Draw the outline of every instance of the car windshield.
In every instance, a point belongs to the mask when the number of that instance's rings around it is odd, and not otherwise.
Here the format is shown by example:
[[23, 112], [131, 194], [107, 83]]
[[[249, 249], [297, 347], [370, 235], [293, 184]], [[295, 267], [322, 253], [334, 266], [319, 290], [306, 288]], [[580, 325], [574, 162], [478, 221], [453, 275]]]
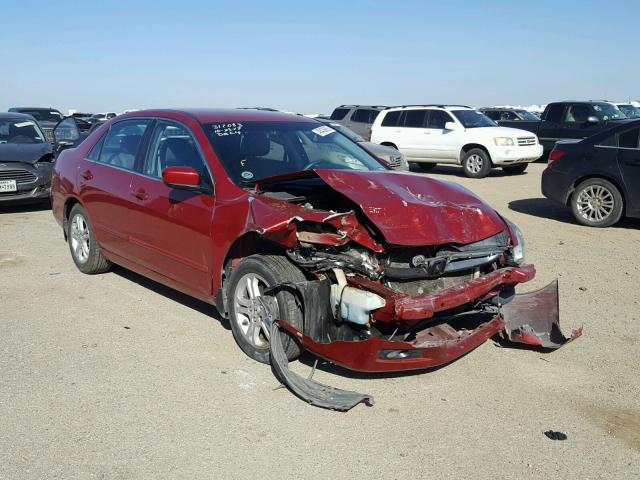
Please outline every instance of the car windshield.
[[41, 143], [45, 142], [45, 137], [41, 130], [35, 122], [31, 120], [15, 119], [8, 120], [0, 119], [0, 144], [26, 144]]
[[462, 124], [466, 128], [494, 127], [498, 126], [495, 122], [488, 117], [482, 113], [474, 110], [455, 110], [451, 112]]
[[538, 116], [528, 111], [524, 110], [518, 110], [517, 113], [521, 116], [523, 120], [534, 121], [539, 121], [540, 119]]
[[637, 107], [630, 104], [626, 105], [618, 105], [618, 108], [624, 113], [627, 118], [634, 119], [640, 118], [640, 108]]
[[205, 131], [220, 161], [230, 177], [236, 184], [245, 187], [259, 179], [284, 174], [313, 169], [341, 169], [367, 171], [386, 170], [382, 165], [354, 142], [331, 127], [315, 122], [248, 122], [226, 122], [205, 124]]
[[615, 106], [611, 104], [607, 103], [594, 103], [593, 107], [597, 114], [600, 119], [605, 121], [610, 120], [618, 120], [627, 118], [623, 112]]
[[331, 122], [332, 123], [325, 123], [335, 130], [346, 136], [353, 141], [358, 143], [366, 141], [362, 137], [348, 128], [340, 124]]
[[21, 110], [20, 113], [26, 114], [31, 116], [40, 122], [53, 122], [58, 123], [63, 117], [59, 112], [50, 110]]

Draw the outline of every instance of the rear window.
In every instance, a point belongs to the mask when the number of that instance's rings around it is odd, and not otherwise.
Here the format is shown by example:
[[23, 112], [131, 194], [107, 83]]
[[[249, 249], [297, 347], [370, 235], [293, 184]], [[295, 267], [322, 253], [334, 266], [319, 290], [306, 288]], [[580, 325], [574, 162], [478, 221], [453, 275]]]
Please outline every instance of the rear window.
[[400, 111], [393, 111], [386, 113], [386, 114], [382, 120], [381, 125], [382, 126], [390, 127], [397, 126], [398, 126], [400, 117], [402, 112]]
[[372, 123], [380, 112], [377, 110], [365, 109], [357, 109], [352, 116], [351, 119], [353, 122], [364, 123]]
[[349, 111], [349, 109], [347, 108], [336, 108], [333, 112], [330, 117], [331, 120], [342, 120], [346, 115]]

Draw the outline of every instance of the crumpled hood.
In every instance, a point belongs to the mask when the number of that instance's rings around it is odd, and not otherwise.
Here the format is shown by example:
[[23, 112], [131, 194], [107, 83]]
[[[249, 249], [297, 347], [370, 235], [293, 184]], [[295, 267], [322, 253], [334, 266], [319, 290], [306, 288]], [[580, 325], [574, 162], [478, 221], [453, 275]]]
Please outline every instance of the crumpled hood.
[[392, 172], [361, 172], [341, 170], [319, 170], [315, 172], [328, 185], [360, 206], [363, 212], [381, 232], [389, 244], [413, 246], [444, 244], [448, 243], [467, 244], [485, 239], [506, 229], [505, 223], [493, 209], [467, 189], [454, 183], [437, 180], [421, 175]]
[[44, 155], [53, 153], [51, 144], [47, 142], [42, 143], [22, 144], [4, 143], [0, 144], [0, 162], [20, 162], [34, 164]]

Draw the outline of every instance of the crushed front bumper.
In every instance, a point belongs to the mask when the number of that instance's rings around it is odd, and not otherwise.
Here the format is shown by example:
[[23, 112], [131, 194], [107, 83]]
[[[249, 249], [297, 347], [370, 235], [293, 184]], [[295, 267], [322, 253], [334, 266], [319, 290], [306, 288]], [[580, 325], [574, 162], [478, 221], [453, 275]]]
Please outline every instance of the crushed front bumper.
[[[471, 351], [490, 338], [498, 335], [504, 340], [542, 348], [555, 349], [581, 335], [581, 328], [575, 329], [569, 339], [561, 333], [559, 325], [558, 294], [557, 282], [553, 282], [546, 287], [534, 292], [517, 295], [506, 305], [500, 305], [484, 310], [478, 310], [444, 320], [434, 319], [434, 323], [418, 332], [410, 341], [387, 339], [375, 336], [360, 340], [337, 340], [324, 342], [306, 335], [284, 322], [279, 322], [282, 328], [298, 338], [306, 349], [331, 362], [353, 370], [368, 372], [385, 372], [432, 368], [449, 363]], [[388, 299], [387, 310], [381, 318], [395, 317], [395, 321], [424, 319], [432, 317], [435, 313], [489, 299], [499, 293], [500, 288], [525, 281], [533, 277], [535, 271], [531, 265], [520, 267], [508, 267], [460, 285], [434, 293], [413, 297], [396, 292]], [[386, 288], [380, 286], [375, 293], [388, 293]]]

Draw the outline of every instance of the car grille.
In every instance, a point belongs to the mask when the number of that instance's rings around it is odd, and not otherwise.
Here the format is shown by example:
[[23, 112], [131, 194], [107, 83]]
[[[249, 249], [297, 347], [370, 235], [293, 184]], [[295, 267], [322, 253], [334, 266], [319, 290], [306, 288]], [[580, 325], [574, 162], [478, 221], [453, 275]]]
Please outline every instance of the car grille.
[[517, 139], [519, 147], [520, 146], [527, 146], [534, 145], [537, 143], [535, 137], [518, 137]]
[[52, 143], [54, 142], [53, 129], [51, 128], [44, 128], [42, 129], [48, 142]]
[[401, 156], [389, 156], [387, 161], [388, 165], [392, 168], [398, 168], [401, 164]]
[[13, 170], [0, 170], [0, 180], [15, 180], [18, 185], [31, 183], [37, 179], [37, 176], [31, 172], [26, 170], [17, 169]]

